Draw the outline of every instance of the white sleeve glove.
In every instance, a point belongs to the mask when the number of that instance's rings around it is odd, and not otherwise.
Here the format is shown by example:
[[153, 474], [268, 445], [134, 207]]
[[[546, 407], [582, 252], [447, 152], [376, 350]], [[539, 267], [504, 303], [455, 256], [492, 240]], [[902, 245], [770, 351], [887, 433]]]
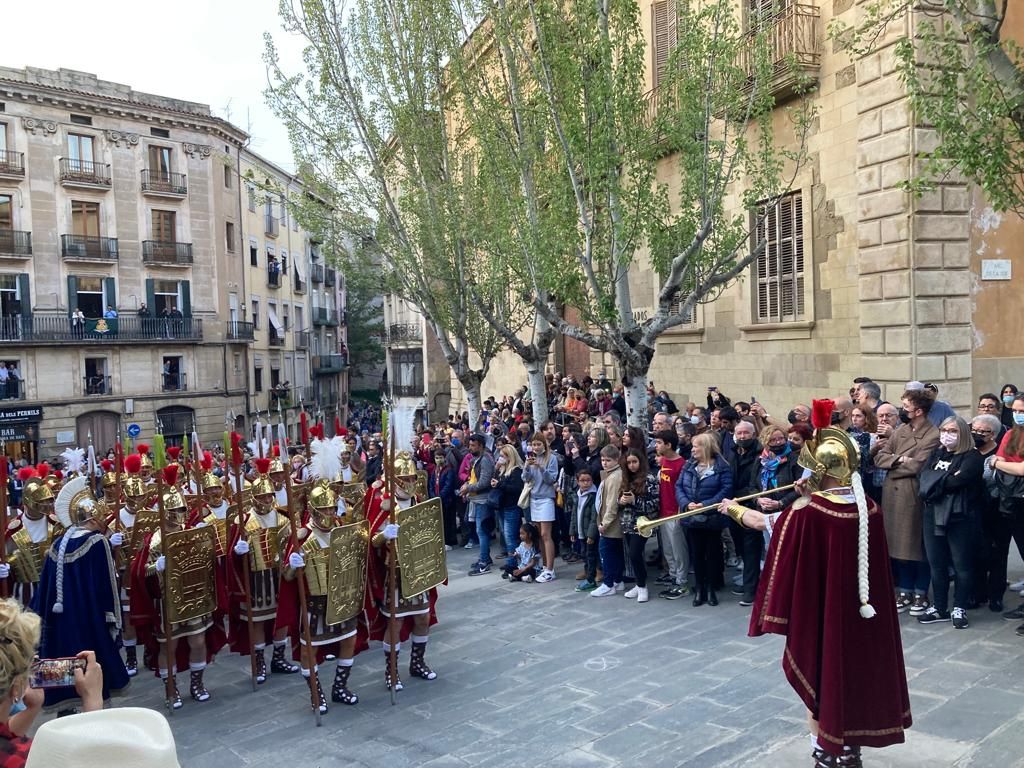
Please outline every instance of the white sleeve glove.
[[114, 532], [110, 537], [109, 542], [112, 547], [119, 547], [123, 545], [124, 539], [123, 533], [119, 532]]
[[398, 536], [399, 524], [389, 523], [384, 528], [382, 533], [386, 540], [395, 540]]
[[195, 528], [202, 528], [207, 526], [207, 522], [201, 521], [192, 526]]
[[10, 565], [6, 563], [2, 563], [0, 566], [0, 579], [8, 578], [10, 574]]
[[250, 544], [245, 540], [241, 539], [236, 542], [234, 546], [234, 550], [235, 554], [240, 555], [247, 555], [250, 551]]
[[163, 573], [165, 569], [166, 565], [165, 561], [165, 557], [161, 555], [158, 557], [155, 565], [157, 573]]
[[293, 552], [289, 557], [289, 565], [292, 569], [296, 569], [303, 568], [305, 564], [304, 558], [301, 554], [297, 552]]

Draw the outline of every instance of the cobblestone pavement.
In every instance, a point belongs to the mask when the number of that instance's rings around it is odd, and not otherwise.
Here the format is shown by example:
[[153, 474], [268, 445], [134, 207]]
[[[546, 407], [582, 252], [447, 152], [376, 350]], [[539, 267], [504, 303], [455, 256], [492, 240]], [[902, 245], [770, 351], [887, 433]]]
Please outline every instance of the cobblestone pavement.
[[[297, 677], [272, 676], [255, 694], [250, 690], [247, 660], [223, 654], [207, 675], [213, 700], [201, 705], [187, 699], [187, 678], [181, 677], [186, 706], [171, 718], [183, 768], [366, 766], [450, 768], [473, 766], [569, 768], [711, 766], [809, 766], [804, 711], [779, 670], [782, 637], [747, 638], [748, 613], [726, 589], [721, 606], [693, 608], [688, 599], [637, 604], [620, 596], [597, 599], [573, 592], [575, 565], [558, 565], [559, 579], [549, 584], [505, 583], [496, 572], [472, 578], [466, 576], [473, 553], [457, 550], [449, 556], [451, 583], [442, 590], [438, 606], [441, 623], [432, 634], [426, 657], [440, 677], [435, 681], [408, 680], [394, 707], [383, 685], [383, 653], [378, 649], [358, 656], [350, 684], [362, 699], [356, 707], [334, 704], [318, 729], [309, 710], [308, 691]], [[970, 628], [959, 632], [949, 625], [921, 626], [905, 615], [902, 625], [915, 724], [906, 744], [884, 750], [864, 750], [868, 766], [1024, 766], [1024, 640], [1013, 633], [1016, 625], [984, 610], [972, 611]], [[121, 703], [161, 708], [163, 695], [157, 680], [141, 674]], [[325, 664], [324, 687], [328, 691], [334, 663]], [[1023, 574], [1019, 560], [1010, 569], [1014, 580]]]

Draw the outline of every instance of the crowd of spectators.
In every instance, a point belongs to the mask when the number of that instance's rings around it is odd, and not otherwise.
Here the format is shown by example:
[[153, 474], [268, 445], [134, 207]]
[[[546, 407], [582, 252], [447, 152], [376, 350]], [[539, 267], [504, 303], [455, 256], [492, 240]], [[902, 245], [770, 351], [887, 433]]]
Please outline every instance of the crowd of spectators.
[[[487, 398], [480, 419], [470, 426], [465, 414], [451, 414], [444, 423], [418, 428], [413, 448], [419, 467], [429, 473], [431, 494], [443, 502], [446, 544], [479, 552], [469, 575], [489, 574], [499, 556], [503, 578], [544, 583], [556, 580], [556, 558], [578, 565], [575, 590], [598, 597], [620, 594], [646, 603], [653, 594], [672, 601], [691, 594], [694, 605], [716, 606], [726, 588], [746, 607], [753, 603], [774, 518], [799, 496], [791, 486], [809, 473], [798, 462], [804, 443], [813, 438], [809, 404], [793, 404], [784, 415], [773, 416], [758, 402], [733, 400], [714, 386], [708, 389], [705, 402], [678, 406], [667, 392], [650, 387], [643, 429], [627, 425], [624, 387], [610, 383], [601, 371], [596, 378], [548, 375], [545, 389], [552, 418], [538, 424], [532, 420], [532, 394], [525, 388], [503, 398]], [[848, 391], [833, 396], [832, 426], [846, 431], [860, 449], [860, 469], [867, 495], [882, 506], [899, 610], [923, 624], [950, 622], [959, 629], [969, 626], [968, 610], [986, 608], [1020, 624], [1018, 634], [1024, 635], [1024, 610], [1003, 605], [1007, 590], [1023, 591], [1024, 582], [1007, 583], [1007, 564], [1011, 540], [1024, 558], [1024, 398], [1012, 384], [982, 396], [972, 419], [960, 418], [932, 383], [908, 382], [897, 403], [885, 401], [879, 383], [859, 377]], [[765, 514], [765, 531], [741, 528], [717, 509], [721, 501], [779, 488], [744, 504]], [[657, 518], [703, 508], [693, 517], [660, 525], [651, 540], [641, 536], [635, 523], [639, 517]]]

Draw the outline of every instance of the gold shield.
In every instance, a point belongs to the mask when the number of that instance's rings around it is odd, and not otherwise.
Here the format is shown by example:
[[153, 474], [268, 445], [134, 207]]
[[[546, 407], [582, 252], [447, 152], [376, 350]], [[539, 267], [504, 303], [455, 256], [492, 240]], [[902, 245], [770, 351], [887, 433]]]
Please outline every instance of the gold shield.
[[329, 550], [328, 575], [327, 624], [334, 625], [350, 619], [362, 612], [367, 576], [367, 564], [369, 533], [368, 523], [364, 521], [335, 528], [331, 531]]
[[367, 488], [366, 483], [361, 481], [352, 481], [354, 482], [342, 483], [339, 494], [343, 497], [350, 503], [355, 506], [361, 507], [364, 499]]
[[208, 526], [169, 533], [161, 548], [166, 560], [165, 578], [167, 578], [168, 616], [172, 623], [179, 623], [203, 617], [213, 612], [215, 605], [214, 570], [216, 546], [214, 530]]
[[440, 584], [447, 578], [446, 556], [444, 543], [441, 500], [436, 498], [412, 506], [398, 512], [399, 529], [397, 543], [398, 563], [401, 569], [401, 586], [403, 598], [412, 598]]
[[134, 524], [131, 530], [130, 544], [133, 555], [139, 552], [143, 545], [146, 536], [160, 528], [160, 518], [159, 511], [146, 508], [139, 511], [136, 515]]
[[429, 473], [425, 470], [417, 470], [416, 475], [416, 480], [414, 494], [416, 498], [426, 500], [428, 496]]

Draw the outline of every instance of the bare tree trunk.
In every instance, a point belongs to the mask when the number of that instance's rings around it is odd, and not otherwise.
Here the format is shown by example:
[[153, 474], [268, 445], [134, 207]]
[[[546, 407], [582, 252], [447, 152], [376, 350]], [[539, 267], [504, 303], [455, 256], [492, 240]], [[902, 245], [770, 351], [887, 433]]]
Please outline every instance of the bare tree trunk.
[[629, 425], [643, 428], [647, 428], [647, 382], [646, 371], [641, 372], [631, 371], [627, 371], [626, 378], [630, 383], [625, 390], [627, 421]]
[[525, 362], [528, 379], [528, 384], [532, 401], [534, 423], [538, 426], [548, 420], [549, 416], [547, 395], [545, 382], [543, 362]]
[[474, 378], [468, 378], [464, 380], [460, 378], [460, 381], [465, 391], [467, 399], [467, 409], [469, 416], [469, 425], [471, 431], [476, 431], [477, 423], [481, 413], [482, 402], [481, 391], [481, 382]]

